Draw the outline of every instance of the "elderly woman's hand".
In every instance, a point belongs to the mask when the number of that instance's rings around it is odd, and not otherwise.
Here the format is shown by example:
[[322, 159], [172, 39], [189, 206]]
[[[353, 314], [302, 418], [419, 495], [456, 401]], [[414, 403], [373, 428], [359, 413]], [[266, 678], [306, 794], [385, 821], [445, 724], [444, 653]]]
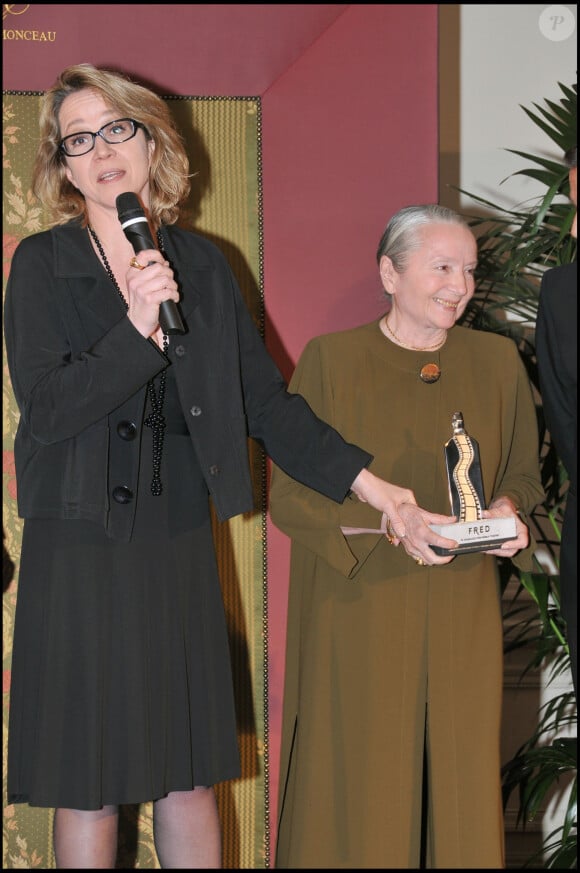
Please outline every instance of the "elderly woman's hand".
[[529, 530], [518, 514], [516, 506], [510, 498], [504, 496], [496, 499], [491, 502], [488, 509], [483, 511], [483, 518], [515, 518], [516, 522], [516, 538], [505, 542], [499, 548], [487, 551], [486, 554], [490, 554], [498, 557], [513, 557], [520, 551], [529, 545]]
[[438, 556], [428, 546], [435, 545], [450, 549], [457, 545], [456, 541], [440, 536], [429, 527], [430, 524], [447, 524], [456, 521], [455, 517], [427, 512], [417, 505], [415, 497], [412, 491], [385, 481], [377, 477], [365, 468], [355, 480], [351, 489], [363, 502], [367, 502], [376, 508], [382, 510], [385, 534], [393, 546], [403, 545], [406, 552], [418, 563], [436, 565], [449, 563], [455, 556]]
[[456, 517], [429, 512], [414, 504], [403, 504], [399, 506], [399, 514], [405, 525], [405, 537], [399, 539], [406, 552], [418, 565], [443, 565], [452, 561], [455, 555], [437, 555], [430, 547], [434, 545], [442, 548], [449, 549], [456, 547], [457, 541], [444, 537], [432, 530], [430, 524], [450, 524], [456, 521]]

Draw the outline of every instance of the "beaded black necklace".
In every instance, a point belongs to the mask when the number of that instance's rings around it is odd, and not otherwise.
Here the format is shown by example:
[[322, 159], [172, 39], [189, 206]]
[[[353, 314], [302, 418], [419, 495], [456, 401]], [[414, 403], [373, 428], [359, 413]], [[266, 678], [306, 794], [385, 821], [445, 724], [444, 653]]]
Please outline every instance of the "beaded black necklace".
[[[153, 474], [151, 484], [151, 495], [160, 496], [163, 489], [160, 474], [163, 445], [166, 422], [163, 415], [166, 381], [166, 369], [164, 369], [158, 377], [158, 390], [155, 389], [154, 380], [149, 381], [147, 387], [151, 411], [145, 419], [144, 424], [151, 428], [153, 449], [152, 458]], [[102, 246], [93, 228], [88, 226], [89, 232], [99, 253], [108, 276], [127, 310], [128, 305], [109, 263]], [[159, 228], [157, 232], [157, 238], [160, 252], [164, 252], [162, 233]], [[168, 349], [168, 335], [163, 333], [163, 352], [167, 357]]]

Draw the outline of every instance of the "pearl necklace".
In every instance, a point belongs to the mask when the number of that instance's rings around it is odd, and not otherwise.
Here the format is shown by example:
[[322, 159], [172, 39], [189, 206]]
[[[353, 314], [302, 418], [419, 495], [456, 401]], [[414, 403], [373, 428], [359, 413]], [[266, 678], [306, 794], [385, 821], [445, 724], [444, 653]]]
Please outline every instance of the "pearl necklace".
[[[151, 413], [144, 419], [144, 424], [152, 429], [153, 456], [152, 460], [153, 472], [151, 484], [151, 494], [156, 497], [161, 495], [163, 487], [160, 477], [160, 472], [165, 429], [166, 423], [163, 412], [166, 382], [166, 369], [164, 369], [158, 377], [158, 391], [155, 390], [154, 380], [150, 380], [147, 384], [147, 388], [151, 409]], [[128, 310], [128, 305], [109, 263], [101, 243], [92, 227], [88, 226], [89, 232], [98, 251], [107, 274], [123, 303], [126, 311]], [[167, 357], [168, 349], [168, 337], [164, 332], [163, 337], [163, 353]], [[156, 232], [160, 251], [164, 251], [162, 235], [160, 229]]]
[[410, 345], [401, 340], [391, 327], [389, 326], [388, 319], [385, 317], [383, 321], [385, 328], [398, 345], [408, 350], [419, 351], [432, 351], [437, 350], [443, 346], [447, 339], [447, 335], [439, 342], [433, 345], [425, 347], [418, 347]]

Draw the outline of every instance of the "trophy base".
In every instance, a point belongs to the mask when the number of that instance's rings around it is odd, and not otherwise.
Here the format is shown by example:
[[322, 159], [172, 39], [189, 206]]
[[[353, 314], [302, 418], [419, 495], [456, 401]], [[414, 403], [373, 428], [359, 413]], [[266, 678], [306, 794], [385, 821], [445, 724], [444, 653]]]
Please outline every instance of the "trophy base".
[[502, 543], [516, 538], [516, 520], [512, 518], [494, 518], [442, 525], [430, 525], [431, 529], [442, 536], [457, 541], [458, 545], [453, 549], [446, 549], [433, 545], [429, 547], [440, 556], [457, 555], [492, 550], [500, 547]]

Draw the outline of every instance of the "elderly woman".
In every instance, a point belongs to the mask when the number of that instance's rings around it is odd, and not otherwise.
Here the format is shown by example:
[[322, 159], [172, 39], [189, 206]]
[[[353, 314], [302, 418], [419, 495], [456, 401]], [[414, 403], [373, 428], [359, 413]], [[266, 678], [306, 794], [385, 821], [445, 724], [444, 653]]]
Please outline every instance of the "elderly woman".
[[460, 215], [435, 205], [405, 207], [390, 220], [377, 251], [380, 277], [391, 304], [386, 315], [371, 324], [311, 340], [300, 359], [289, 388], [304, 395], [316, 412], [352, 440], [371, 447], [380, 476], [412, 488], [419, 505], [436, 512], [449, 512], [449, 487], [444, 448], [451, 436], [452, 416], [461, 409], [466, 428], [479, 444], [482, 484], [488, 503], [483, 518], [513, 517], [516, 535], [493, 550], [443, 557], [432, 550], [437, 538], [412, 504], [400, 509], [407, 535], [383, 537], [384, 519], [370, 507], [347, 500], [341, 507], [274, 469], [271, 496], [272, 519], [292, 540], [277, 866], [283, 868], [503, 868], [504, 852], [500, 766], [500, 729], [502, 690], [502, 630], [497, 555], [529, 561], [529, 534], [523, 518], [543, 496], [539, 472], [536, 415], [529, 383], [515, 345], [507, 338], [455, 326], [473, 294], [477, 252], [474, 236]]

